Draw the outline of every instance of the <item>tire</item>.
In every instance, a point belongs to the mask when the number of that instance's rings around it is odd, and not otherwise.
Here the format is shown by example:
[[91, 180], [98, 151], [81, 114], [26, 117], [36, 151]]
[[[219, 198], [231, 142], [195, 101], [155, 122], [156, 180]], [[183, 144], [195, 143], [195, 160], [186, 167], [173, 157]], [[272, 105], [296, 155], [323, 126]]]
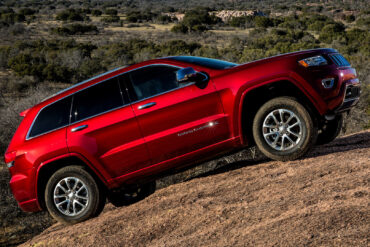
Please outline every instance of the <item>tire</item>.
[[156, 182], [154, 181], [149, 183], [129, 189], [117, 191], [113, 191], [109, 193], [108, 199], [113, 205], [117, 207], [126, 206], [130, 205], [139, 201], [154, 193], [154, 192], [156, 188]]
[[327, 122], [323, 127], [317, 138], [316, 144], [320, 145], [329, 143], [330, 142], [334, 140], [339, 134], [342, 128], [343, 124], [343, 117], [341, 113], [340, 115], [338, 115], [332, 120]]
[[[45, 201], [47, 209], [53, 218], [64, 224], [75, 224], [86, 220], [96, 216], [103, 210], [106, 198], [104, 194], [104, 190], [89, 172], [87, 172], [82, 166], [67, 166], [55, 172], [50, 178], [46, 186], [45, 195]], [[58, 196], [55, 199], [54, 196]]]
[[266, 102], [257, 112], [254, 118], [253, 125], [253, 136], [257, 146], [266, 156], [274, 160], [283, 161], [294, 160], [301, 157], [308, 152], [316, 141], [317, 137], [317, 128], [316, 122], [305, 108], [293, 98], [289, 97], [278, 97]]

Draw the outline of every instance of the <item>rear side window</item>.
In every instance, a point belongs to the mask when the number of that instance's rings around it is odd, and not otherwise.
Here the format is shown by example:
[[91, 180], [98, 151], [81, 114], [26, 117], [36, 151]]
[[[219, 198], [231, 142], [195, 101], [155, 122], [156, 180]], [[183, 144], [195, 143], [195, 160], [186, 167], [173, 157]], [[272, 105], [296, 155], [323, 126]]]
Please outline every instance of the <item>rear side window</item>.
[[71, 103], [71, 96], [63, 99], [49, 105], [42, 109], [38, 115], [33, 125], [28, 137], [31, 138], [45, 133], [65, 126], [69, 124], [69, 119]]
[[122, 106], [129, 102], [124, 102], [122, 97], [117, 78], [113, 78], [95, 85], [81, 91], [75, 94], [73, 100], [72, 121], [77, 121], [85, 119], [108, 111]]

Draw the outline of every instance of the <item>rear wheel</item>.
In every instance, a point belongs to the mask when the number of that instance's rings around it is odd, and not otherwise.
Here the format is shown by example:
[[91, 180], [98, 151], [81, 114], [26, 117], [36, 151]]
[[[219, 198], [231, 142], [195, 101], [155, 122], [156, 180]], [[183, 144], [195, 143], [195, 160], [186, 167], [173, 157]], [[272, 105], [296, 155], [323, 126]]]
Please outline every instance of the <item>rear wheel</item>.
[[327, 122], [323, 127], [320, 134], [318, 136], [316, 144], [325, 144], [330, 142], [334, 140], [339, 134], [342, 128], [343, 124], [343, 117], [340, 113], [340, 115], [338, 115], [332, 120]]
[[253, 135], [258, 148], [268, 157], [275, 160], [285, 161], [297, 159], [309, 151], [312, 146], [316, 141], [317, 135], [317, 127], [307, 110], [298, 102], [294, 98], [288, 97], [278, 97], [266, 102], [256, 113], [253, 123]]
[[136, 186], [132, 188], [118, 191], [110, 192], [109, 196], [108, 197], [109, 201], [115, 206], [117, 207], [126, 206], [137, 202], [152, 194], [155, 191], [156, 187], [156, 182], [154, 181], [140, 186]]
[[73, 224], [78, 223], [98, 215], [102, 210], [104, 206], [106, 197], [104, 195], [103, 190], [89, 172], [87, 172], [82, 166], [68, 166], [56, 171], [50, 178], [46, 186], [45, 197], [46, 206], [50, 214], [58, 221], [67, 224]]

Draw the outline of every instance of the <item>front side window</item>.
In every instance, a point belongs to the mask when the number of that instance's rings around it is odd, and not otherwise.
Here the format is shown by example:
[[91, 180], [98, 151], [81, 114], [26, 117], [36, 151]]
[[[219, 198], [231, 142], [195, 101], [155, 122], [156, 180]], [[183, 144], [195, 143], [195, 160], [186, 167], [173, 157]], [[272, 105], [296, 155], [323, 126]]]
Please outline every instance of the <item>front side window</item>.
[[178, 83], [176, 79], [176, 71], [180, 69], [176, 67], [161, 65], [157, 65], [155, 66], [150, 66], [135, 70], [129, 73], [129, 76], [132, 83], [132, 87], [131, 91], [133, 91], [132, 96], [130, 93], [131, 100], [134, 101], [144, 99], [164, 92], [169, 91], [178, 87]]
[[31, 138], [59, 128], [60, 128], [69, 124], [69, 120], [71, 103], [71, 97], [67, 97], [63, 99], [49, 105], [42, 109], [38, 115], [33, 125], [28, 137]]
[[129, 102], [123, 102], [118, 83], [117, 78], [113, 78], [95, 85], [94, 85], [75, 94], [73, 100], [72, 121], [77, 121], [85, 119], [108, 111], [122, 106]]

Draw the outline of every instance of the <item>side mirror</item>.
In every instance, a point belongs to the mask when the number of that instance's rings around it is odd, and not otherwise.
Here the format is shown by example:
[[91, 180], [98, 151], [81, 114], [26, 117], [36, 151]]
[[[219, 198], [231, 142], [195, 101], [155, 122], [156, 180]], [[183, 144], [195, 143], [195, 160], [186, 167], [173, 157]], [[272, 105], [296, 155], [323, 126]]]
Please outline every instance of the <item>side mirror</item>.
[[209, 80], [209, 76], [205, 73], [201, 72], [196, 72], [193, 68], [189, 67], [178, 70], [176, 73], [176, 77], [179, 84], [184, 83], [196, 82], [195, 83], [195, 85], [202, 89], [206, 87]]

